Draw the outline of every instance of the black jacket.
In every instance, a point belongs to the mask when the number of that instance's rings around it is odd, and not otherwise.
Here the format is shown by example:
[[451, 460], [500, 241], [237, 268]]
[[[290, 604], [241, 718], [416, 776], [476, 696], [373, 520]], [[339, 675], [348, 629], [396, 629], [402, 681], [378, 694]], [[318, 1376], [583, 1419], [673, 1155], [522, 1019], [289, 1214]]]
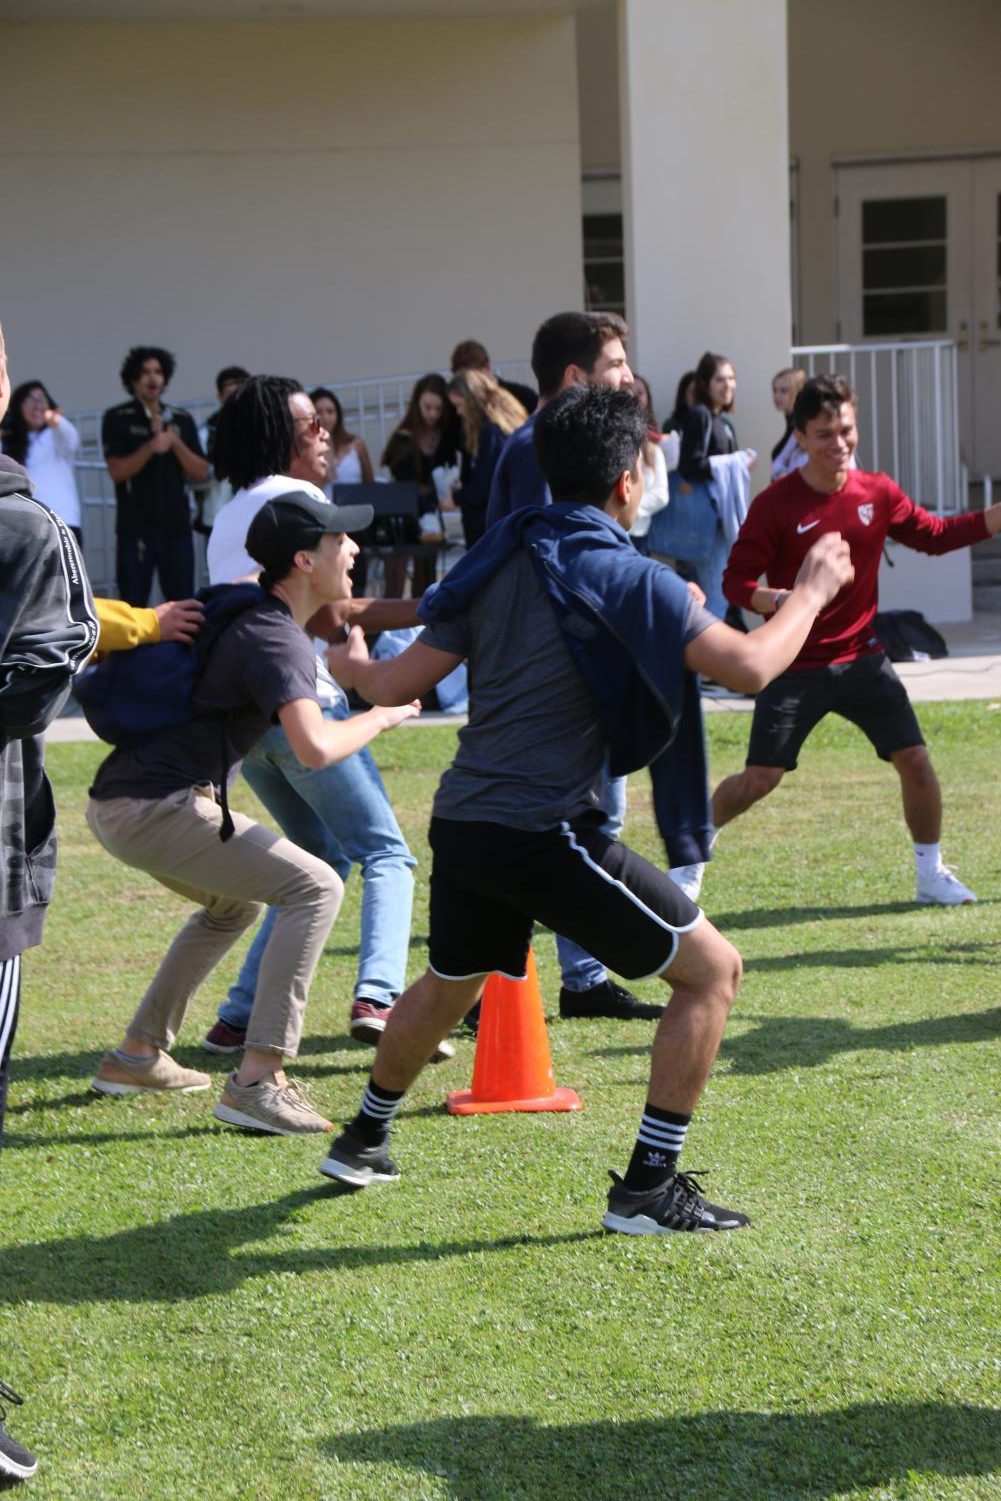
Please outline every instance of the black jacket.
[[0, 796], [3, 808], [0, 823], [0, 962], [40, 942], [45, 912], [53, 890], [56, 846], [53, 797], [44, 771], [42, 733], [65, 702], [73, 675], [97, 646], [98, 625], [89, 585], [76, 541], [60, 518], [32, 497], [31, 483], [22, 467], [0, 456]]

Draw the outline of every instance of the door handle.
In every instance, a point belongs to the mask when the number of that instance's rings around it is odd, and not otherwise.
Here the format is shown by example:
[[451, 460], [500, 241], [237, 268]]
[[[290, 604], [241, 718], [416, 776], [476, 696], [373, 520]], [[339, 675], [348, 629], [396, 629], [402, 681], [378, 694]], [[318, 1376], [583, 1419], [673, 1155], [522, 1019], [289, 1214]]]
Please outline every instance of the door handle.
[[979, 324], [979, 330], [978, 349], [982, 351], [990, 347], [1001, 345], [1001, 337], [989, 337], [988, 332], [989, 325], [987, 319], [982, 319]]
[[956, 343], [959, 350], [964, 350], [968, 348], [969, 344], [969, 327], [967, 321], [963, 320], [959, 324]]

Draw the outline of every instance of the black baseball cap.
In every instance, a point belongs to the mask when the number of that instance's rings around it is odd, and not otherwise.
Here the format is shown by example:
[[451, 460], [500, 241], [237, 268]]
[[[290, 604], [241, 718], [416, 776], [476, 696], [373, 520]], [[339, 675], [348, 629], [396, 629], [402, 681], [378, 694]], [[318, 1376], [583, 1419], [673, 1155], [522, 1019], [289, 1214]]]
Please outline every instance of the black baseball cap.
[[318, 500], [304, 491], [291, 491], [265, 503], [255, 515], [248, 530], [245, 546], [250, 556], [261, 565], [264, 571], [276, 579], [285, 577], [290, 570], [296, 553], [304, 549], [315, 549], [324, 534], [355, 533], [363, 531], [371, 525], [374, 513], [371, 505], [339, 506]]

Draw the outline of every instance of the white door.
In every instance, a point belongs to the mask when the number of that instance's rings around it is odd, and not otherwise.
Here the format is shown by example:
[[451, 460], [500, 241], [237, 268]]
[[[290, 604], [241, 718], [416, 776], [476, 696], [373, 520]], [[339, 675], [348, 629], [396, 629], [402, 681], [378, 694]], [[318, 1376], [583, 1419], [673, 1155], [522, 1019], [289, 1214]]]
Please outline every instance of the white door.
[[972, 474], [1001, 474], [1001, 156], [950, 161], [838, 167], [836, 175], [839, 338], [853, 344], [948, 338], [957, 341], [961, 454]]
[[973, 472], [1001, 478], [1001, 158], [984, 158], [973, 163], [973, 293], [970, 332], [970, 360], [972, 371]]

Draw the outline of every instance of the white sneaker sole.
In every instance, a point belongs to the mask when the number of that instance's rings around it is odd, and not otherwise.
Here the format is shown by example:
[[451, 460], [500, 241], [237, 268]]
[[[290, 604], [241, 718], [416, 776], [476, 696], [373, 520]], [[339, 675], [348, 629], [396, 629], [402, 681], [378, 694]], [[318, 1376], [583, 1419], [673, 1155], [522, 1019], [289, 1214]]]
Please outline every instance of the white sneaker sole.
[[201, 1045], [203, 1049], [212, 1053], [220, 1055], [228, 1055], [236, 1053], [242, 1050], [244, 1044], [224, 1045], [210, 1041], [207, 1037], [202, 1040]]
[[712, 1227], [701, 1227], [696, 1231], [683, 1231], [662, 1225], [646, 1215], [621, 1216], [608, 1212], [602, 1217], [602, 1225], [606, 1231], [633, 1235], [713, 1233]]
[[360, 1188], [376, 1183], [395, 1183], [399, 1181], [399, 1174], [385, 1174], [368, 1167], [353, 1166], [328, 1157], [318, 1168], [319, 1173], [329, 1178]]
[[158, 1093], [173, 1094], [203, 1092], [211, 1087], [212, 1080], [201, 1083], [177, 1086], [129, 1084], [102, 1080], [95, 1078], [91, 1083], [91, 1088], [101, 1094], [111, 1096], [121, 1096], [133, 1094], [149, 1094]]
[[287, 1127], [271, 1122], [267, 1122], [220, 1102], [214, 1109], [213, 1113], [216, 1118], [225, 1123], [261, 1133], [295, 1136], [330, 1133], [335, 1129], [333, 1124], [317, 1116], [317, 1124], [304, 1127]]
[[36, 1472], [38, 1468], [37, 1460], [28, 1465], [22, 1465], [0, 1451], [0, 1476], [4, 1476], [22, 1480], [32, 1477]]

